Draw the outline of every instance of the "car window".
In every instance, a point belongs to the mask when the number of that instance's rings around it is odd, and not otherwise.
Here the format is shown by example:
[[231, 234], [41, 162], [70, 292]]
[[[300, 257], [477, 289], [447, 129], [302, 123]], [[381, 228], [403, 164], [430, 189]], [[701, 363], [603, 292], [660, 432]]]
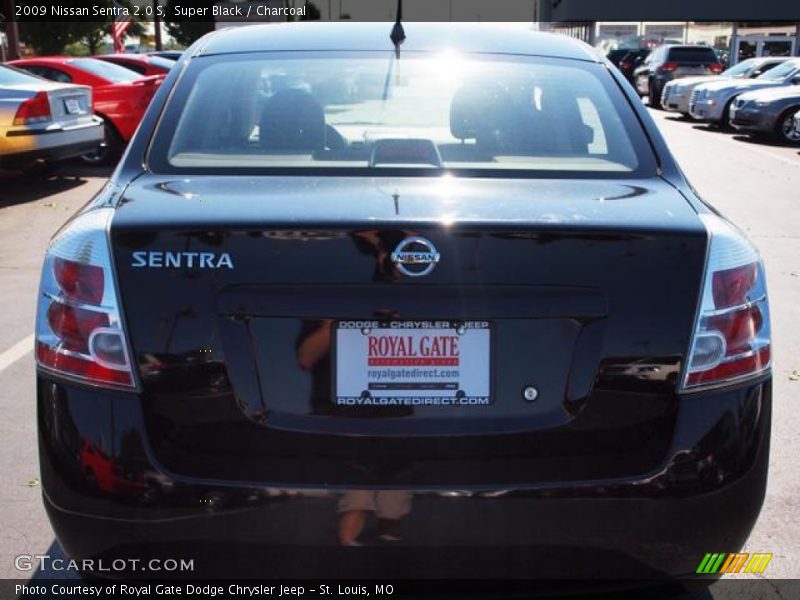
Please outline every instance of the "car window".
[[794, 74], [798, 69], [799, 63], [786, 61], [764, 73], [763, 73], [756, 79], [765, 80], [773, 80], [775, 81], [782, 80]]
[[120, 61], [108, 61], [114, 64], [118, 65], [142, 75], [146, 72], [146, 67], [143, 65], [132, 61], [118, 60]]
[[634, 172], [639, 165], [631, 130], [631, 114], [626, 125], [619, 110], [630, 110], [606, 71], [596, 64], [556, 59], [531, 59], [464, 56], [449, 52], [438, 56], [410, 54], [396, 61], [393, 54], [375, 53], [371, 56], [306, 58], [283, 52], [280, 59], [273, 54], [195, 59], [182, 80], [157, 135], [153, 159], [165, 169], [277, 168], [375, 167], [610, 172]]
[[758, 63], [758, 59], [747, 59], [727, 69], [721, 73], [720, 77], [736, 77], [746, 75], [753, 69], [755, 73], [760, 67], [753, 67]]
[[777, 62], [766, 62], [761, 65], [756, 69], [754, 71], [753, 77], [756, 77], [782, 64], [782, 60]]
[[112, 63], [90, 58], [79, 58], [70, 61], [70, 64], [91, 74], [113, 83], [117, 83], [131, 81], [140, 78], [139, 74], [131, 70]]
[[155, 66], [169, 70], [176, 64], [176, 62], [160, 56], [152, 56], [148, 58], [149, 63]]
[[72, 77], [66, 72], [51, 67], [36, 65], [20, 65], [21, 68], [33, 74], [48, 80], [65, 83], [72, 83]]
[[34, 77], [15, 68], [0, 65], [0, 85], [28, 85], [42, 81]]
[[34, 65], [19, 65], [19, 68], [30, 73], [39, 77], [45, 78], [44, 74], [44, 68]]
[[718, 62], [718, 58], [712, 48], [708, 47], [673, 47], [668, 49], [668, 60], [683, 62]]
[[73, 80], [71, 76], [67, 73], [61, 70], [56, 68], [51, 67], [49, 68], [43, 68], [43, 76], [48, 79], [58, 82], [65, 83], [71, 83]]

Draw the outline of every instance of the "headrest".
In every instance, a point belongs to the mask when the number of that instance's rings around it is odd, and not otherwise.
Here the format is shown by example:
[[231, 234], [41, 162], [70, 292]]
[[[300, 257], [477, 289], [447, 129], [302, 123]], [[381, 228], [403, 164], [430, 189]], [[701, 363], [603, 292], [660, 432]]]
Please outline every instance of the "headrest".
[[457, 90], [452, 99], [450, 109], [450, 130], [453, 137], [463, 140], [476, 138], [480, 137], [482, 132], [490, 131], [499, 127], [506, 121], [513, 110], [513, 101], [507, 90], [495, 82], [470, 82], [463, 85]]
[[261, 147], [270, 150], [309, 151], [323, 149], [325, 140], [325, 119], [323, 107], [305, 89], [280, 89], [265, 102], [259, 123], [259, 136]]

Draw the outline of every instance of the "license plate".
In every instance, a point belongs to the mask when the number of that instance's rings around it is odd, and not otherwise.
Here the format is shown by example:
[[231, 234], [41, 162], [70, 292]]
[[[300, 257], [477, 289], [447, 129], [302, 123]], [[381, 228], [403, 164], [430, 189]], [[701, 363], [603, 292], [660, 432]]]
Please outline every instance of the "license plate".
[[82, 111], [79, 100], [74, 98], [66, 98], [64, 102], [66, 112], [73, 115], [78, 114], [82, 114]]
[[334, 403], [344, 406], [478, 406], [491, 404], [491, 327], [489, 322], [423, 321], [339, 321], [334, 324]]

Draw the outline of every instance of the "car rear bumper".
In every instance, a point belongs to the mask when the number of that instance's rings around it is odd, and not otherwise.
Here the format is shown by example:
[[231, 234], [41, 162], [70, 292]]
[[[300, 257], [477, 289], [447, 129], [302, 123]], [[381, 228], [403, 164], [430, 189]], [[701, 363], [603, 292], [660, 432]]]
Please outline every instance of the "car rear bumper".
[[[139, 397], [133, 394], [96, 391], [76, 384], [57, 382], [40, 373], [38, 381], [39, 430], [43, 492], [50, 521], [66, 553], [72, 558], [167, 558], [195, 560], [191, 576], [286, 577], [503, 577], [547, 579], [656, 579], [692, 575], [706, 552], [738, 552], [759, 515], [767, 480], [771, 402], [771, 377], [731, 389], [682, 396], [671, 447], [658, 470], [617, 479], [560, 482], [522, 481], [514, 485], [470, 487], [428, 485], [411, 490], [400, 485], [376, 486], [367, 490], [325, 485], [293, 486], [277, 482], [198, 479], [167, 472], [154, 457], [148, 442]], [[398, 527], [400, 541], [376, 541], [374, 523], [370, 523], [361, 538], [365, 547], [341, 547], [336, 532], [342, 510], [363, 504], [364, 499]], [[103, 450], [105, 458], [86, 458], [86, 444]], [[137, 463], [136, 475], [126, 475], [130, 462]]]
[[102, 120], [93, 119], [89, 122], [68, 126], [52, 124], [45, 127], [15, 128], [6, 132], [1, 145], [0, 162], [4, 167], [29, 163], [37, 160], [56, 161], [72, 158], [96, 149], [103, 142], [103, 133]]

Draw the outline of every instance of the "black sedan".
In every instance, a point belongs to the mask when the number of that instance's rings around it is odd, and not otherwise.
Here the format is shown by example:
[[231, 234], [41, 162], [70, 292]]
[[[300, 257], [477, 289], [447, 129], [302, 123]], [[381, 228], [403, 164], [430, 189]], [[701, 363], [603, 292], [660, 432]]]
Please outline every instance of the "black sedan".
[[155, 96], [121, 163], [104, 190], [56, 234], [46, 255], [39, 298], [36, 345], [43, 498], [58, 539], [71, 558], [192, 558], [196, 575], [267, 577], [487, 577], [654, 580], [694, 574], [707, 552], [738, 552], [757, 519], [766, 487], [771, 407], [771, 337], [764, 268], [756, 250], [737, 228], [698, 198], [683, 176], [644, 106], [619, 72], [577, 40], [520, 28], [471, 24], [405, 24], [403, 44], [383, 23], [301, 23], [220, 30], [188, 49]]

